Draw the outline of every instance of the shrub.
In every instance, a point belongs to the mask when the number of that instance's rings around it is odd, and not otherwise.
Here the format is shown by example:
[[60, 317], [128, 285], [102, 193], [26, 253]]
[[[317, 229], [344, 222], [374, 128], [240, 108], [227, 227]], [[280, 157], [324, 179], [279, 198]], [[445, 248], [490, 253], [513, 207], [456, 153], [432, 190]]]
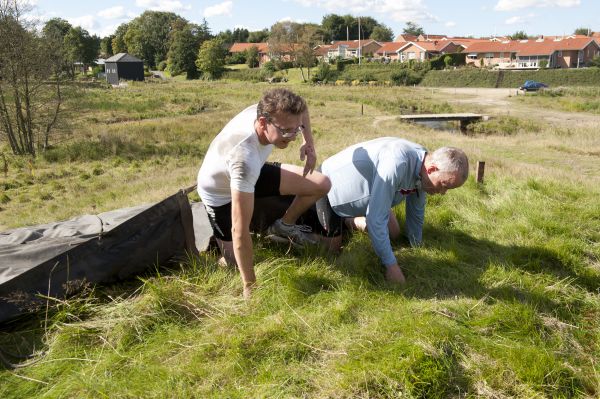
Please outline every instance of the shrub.
[[312, 82], [323, 82], [327, 83], [327, 82], [335, 80], [337, 73], [332, 69], [330, 65], [326, 63], [321, 63], [312, 77]]
[[548, 64], [548, 61], [546, 60], [540, 60], [539, 63], [539, 67], [542, 69], [546, 68]]
[[226, 57], [225, 62], [225, 63], [229, 65], [242, 64], [246, 63], [246, 53], [244, 52], [238, 52]]
[[268, 61], [264, 63], [263, 63], [262, 67], [263, 69], [272, 73], [273, 73], [276, 71], [276, 67], [273, 61]]
[[160, 63], [159, 61], [158, 67], [157, 67], [159, 71], [163, 71], [165, 70], [167, 66], [167, 62], [165, 61], [161, 61]]
[[402, 69], [398, 71], [391, 74], [391, 82], [395, 85], [402, 85], [407, 86], [412, 85], [419, 84], [423, 76], [417, 72], [409, 69]]

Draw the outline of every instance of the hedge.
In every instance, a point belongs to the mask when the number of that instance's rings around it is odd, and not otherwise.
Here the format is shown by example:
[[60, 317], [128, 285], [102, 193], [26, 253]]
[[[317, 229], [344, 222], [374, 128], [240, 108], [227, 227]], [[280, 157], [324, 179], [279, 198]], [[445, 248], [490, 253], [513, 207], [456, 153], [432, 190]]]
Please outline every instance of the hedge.
[[438, 87], [474, 87], [491, 88], [495, 87], [508, 88], [516, 88], [523, 84], [525, 80], [533, 80], [545, 83], [552, 87], [565, 86], [600, 86], [600, 68], [564, 69], [527, 70], [511, 71], [502, 71], [482, 69], [471, 67], [452, 70], [435, 70], [429, 71], [419, 85], [425, 86]]

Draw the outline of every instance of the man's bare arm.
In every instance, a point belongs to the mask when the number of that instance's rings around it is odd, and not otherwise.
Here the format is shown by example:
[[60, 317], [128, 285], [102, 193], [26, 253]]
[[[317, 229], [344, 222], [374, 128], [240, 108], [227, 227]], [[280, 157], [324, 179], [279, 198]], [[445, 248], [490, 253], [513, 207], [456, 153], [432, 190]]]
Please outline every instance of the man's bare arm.
[[242, 279], [244, 290], [244, 297], [248, 296], [252, 287], [256, 283], [256, 278], [253, 265], [253, 248], [249, 228], [254, 206], [254, 193], [249, 193], [232, 190], [232, 237], [234, 254]]

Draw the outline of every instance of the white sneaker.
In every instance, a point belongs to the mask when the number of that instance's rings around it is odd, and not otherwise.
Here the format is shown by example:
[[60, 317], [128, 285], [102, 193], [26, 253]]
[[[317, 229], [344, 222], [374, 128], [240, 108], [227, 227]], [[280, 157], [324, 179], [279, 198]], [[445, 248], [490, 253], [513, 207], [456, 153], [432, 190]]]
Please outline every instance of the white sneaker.
[[277, 242], [283, 242], [282, 239], [292, 243], [295, 247], [302, 247], [306, 244], [310, 244], [313, 245], [318, 243], [310, 234], [312, 230], [309, 226], [303, 225], [291, 225], [285, 224], [281, 219], [277, 219], [267, 230], [270, 239]]

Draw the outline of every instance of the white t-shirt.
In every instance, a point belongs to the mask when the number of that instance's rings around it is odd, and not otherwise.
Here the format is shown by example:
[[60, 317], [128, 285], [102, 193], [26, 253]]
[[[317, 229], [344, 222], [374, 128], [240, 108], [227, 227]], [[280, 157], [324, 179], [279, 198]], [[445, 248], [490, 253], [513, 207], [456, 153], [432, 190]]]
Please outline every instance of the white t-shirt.
[[257, 104], [247, 108], [234, 117], [222, 130], [211, 143], [198, 174], [198, 192], [203, 202], [208, 205], [214, 207], [224, 205], [231, 202], [231, 188], [241, 192], [253, 193], [261, 169], [273, 148], [272, 144], [264, 145], [259, 142], [254, 126], [257, 114]]

